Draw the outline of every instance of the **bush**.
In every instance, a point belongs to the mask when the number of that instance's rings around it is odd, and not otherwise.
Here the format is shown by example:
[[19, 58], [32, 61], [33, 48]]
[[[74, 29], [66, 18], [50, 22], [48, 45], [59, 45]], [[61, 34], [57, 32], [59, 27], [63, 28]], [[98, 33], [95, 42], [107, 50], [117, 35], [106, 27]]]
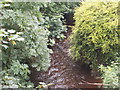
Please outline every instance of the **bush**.
[[120, 52], [115, 54], [116, 58], [115, 56], [115, 61], [112, 61], [110, 65], [106, 66], [102, 65], [99, 66], [99, 71], [101, 72], [103, 80], [103, 84], [105, 84], [104, 87], [107, 88], [120, 88], [119, 82], [120, 72], [119, 73], [120, 69], [119, 71], [120, 57]]
[[74, 13], [74, 8], [78, 7], [79, 5], [79, 3], [75, 2], [70, 2], [72, 3], [68, 2], [53, 2], [51, 3], [43, 3], [45, 4], [41, 7], [40, 8], [40, 12], [41, 12], [44, 17], [45, 15], [45, 21], [44, 26], [46, 26], [50, 32], [50, 36], [48, 37], [53, 38], [62, 39], [66, 37], [61, 33], [68, 31], [67, 30], [65, 23], [64, 14], [69, 13]]
[[103, 87], [108, 88], [120, 88], [119, 81], [120, 74], [119, 69], [119, 64], [117, 61], [116, 63], [114, 62], [113, 61], [111, 65], [106, 67], [102, 65], [100, 65], [100, 69], [102, 74], [103, 82], [103, 83], [105, 86]]
[[[64, 35], [61, 33], [66, 31], [66, 27], [63, 23], [61, 19], [62, 17], [63, 19], [63, 14], [61, 14], [67, 10], [68, 13], [73, 7], [69, 7], [73, 5], [72, 4], [58, 3], [49, 3], [21, 2], [0, 2], [0, 29], [0, 40], [2, 40], [2, 44], [0, 44], [3, 48], [2, 49], [2, 56], [3, 70], [0, 74], [1, 76], [2, 74], [2, 79], [0, 79], [3, 88], [8, 88], [15, 87], [13, 88], [22, 87], [33, 87], [33, 82], [32, 84], [29, 80], [29, 75], [30, 73], [29, 66], [35, 67], [38, 71], [43, 71], [47, 70], [50, 65], [50, 53], [52, 53], [52, 50], [48, 48], [48, 45], [53, 45], [54, 43], [53, 38], [64, 38]], [[66, 9], [56, 8], [57, 5], [61, 6], [61, 4], [63, 8], [66, 7]], [[69, 5], [68, 7], [67, 9], [67, 5]], [[50, 42], [50, 43], [47, 42], [51, 41]], [[57, 13], [55, 12], [58, 11]]]
[[[19, 2], [14, 2], [10, 3], [6, 2], [2, 2], [1, 5], [0, 12], [2, 15], [0, 18], [2, 22], [0, 22], [1, 28], [0, 28], [2, 32], [0, 32], [0, 34], [2, 38], [2, 46], [3, 46], [8, 48], [2, 48], [2, 54], [3, 72], [0, 73], [3, 75], [3, 76], [1, 81], [4, 88], [7, 87], [13, 86], [18, 87], [30, 87], [28, 86], [33, 87], [32, 83], [27, 81], [29, 80], [29, 77], [30, 71], [28, 66], [27, 63], [29, 62], [33, 68], [34, 66], [38, 71], [47, 70], [50, 65], [50, 59], [49, 55], [51, 52], [51, 50], [47, 47], [48, 43], [48, 40], [49, 32], [45, 26], [42, 26], [42, 22], [43, 24], [45, 20], [43, 18], [41, 12], [39, 12], [39, 5], [41, 5], [41, 3], [33, 3], [25, 2], [27, 3]], [[13, 79], [10, 82], [9, 79], [8, 81], [9, 77]], [[21, 43], [21, 39], [23, 40]], [[4, 78], [8, 77], [7, 78], [7, 79]], [[24, 34], [19, 34], [22, 33]]]
[[[32, 61], [32, 66], [36, 67], [38, 71], [43, 70], [47, 70], [50, 64], [49, 54], [51, 51], [47, 48], [47, 44], [48, 40], [49, 32], [44, 26], [40, 26], [40, 23], [44, 23], [41, 13], [36, 8], [40, 6], [34, 3], [23, 3], [15, 2], [11, 4], [10, 4], [9, 8], [3, 8], [2, 13], [3, 15], [1, 19], [2, 19], [2, 28], [3, 28], [7, 31], [12, 29], [16, 31], [17, 32], [23, 32], [22, 38], [23, 37], [25, 39], [24, 42], [17, 42], [16, 45], [14, 45], [10, 43], [7, 44], [10, 48], [3, 50], [3, 56], [4, 57], [2, 58], [9, 61], [7, 62], [10, 62], [10, 58], [12, 60], [18, 60], [25, 63], [27, 61], [25, 60], [30, 60], [31, 63]], [[22, 4], [21, 9], [20, 7], [18, 8], [16, 7], [19, 6]], [[31, 58], [35, 57], [36, 59], [34, 60]], [[23, 8], [27, 7], [28, 6], [27, 10]], [[7, 65], [4, 63], [4, 59], [3, 61], [3, 64]], [[16, 6], [14, 5], [18, 5]], [[4, 37], [3, 39], [5, 39]], [[30, 9], [31, 8], [33, 9]]]
[[96, 67], [100, 64], [107, 64], [114, 60], [115, 56], [115, 53], [119, 51], [120, 49], [120, 45], [119, 40], [120, 40], [119, 36], [118, 27], [118, 21], [117, 12], [118, 6], [117, 2], [85, 2], [80, 6], [82, 7], [77, 8], [75, 11], [74, 17], [76, 21], [75, 20], [75, 25], [73, 28], [73, 33], [75, 33], [71, 35], [71, 49], [72, 57], [76, 60], [81, 60], [84, 62], [89, 64], [92, 63], [92, 67]]
[[33, 82], [32, 84], [29, 80], [28, 82], [29, 78], [29, 76], [27, 76], [31, 73], [30, 72], [28, 65], [24, 64], [19, 64], [21, 63], [17, 60], [13, 60], [11, 65], [10, 68], [11, 69], [4, 70], [1, 72], [0, 73], [2, 76], [1, 83], [3, 88], [22, 88], [20, 87], [24, 88], [28, 87], [26, 88], [33, 88], [34, 87]]

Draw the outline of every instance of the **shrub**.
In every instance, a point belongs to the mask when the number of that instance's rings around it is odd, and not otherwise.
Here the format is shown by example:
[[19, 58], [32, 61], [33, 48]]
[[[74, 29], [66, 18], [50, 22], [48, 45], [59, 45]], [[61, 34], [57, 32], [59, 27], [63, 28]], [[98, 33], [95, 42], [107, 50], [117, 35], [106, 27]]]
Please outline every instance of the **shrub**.
[[119, 73], [120, 69], [119, 71], [120, 57], [120, 52], [115, 54], [116, 58], [115, 56], [115, 61], [112, 61], [110, 65], [106, 66], [102, 65], [99, 66], [99, 70], [101, 73], [103, 80], [103, 84], [105, 84], [104, 87], [107, 88], [120, 88], [119, 82], [120, 72]]
[[[33, 83], [29, 82], [28, 83], [30, 73], [29, 66], [35, 67], [38, 71], [43, 71], [47, 70], [50, 65], [50, 54], [52, 50], [48, 48], [48, 45], [53, 45], [54, 43], [53, 38], [64, 38], [64, 35], [61, 33], [66, 31], [66, 27], [63, 23], [61, 19], [63, 17], [62, 13], [68, 9], [67, 12], [70, 11], [69, 9], [72, 4], [70, 4], [67, 9], [68, 4], [60, 3], [49, 3], [21, 2], [6, 2], [2, 1], [4, 2], [0, 2], [0, 26], [0, 40], [2, 40], [2, 43], [0, 43], [0, 47], [1, 46], [5, 48], [2, 48], [2, 58], [3, 70], [0, 74], [0, 75], [4, 76], [0, 80], [3, 86], [3, 88], [20, 87], [33, 87]], [[56, 8], [57, 5], [63, 5], [63, 8], [66, 7], [66, 9]], [[49, 43], [47, 42], [52, 41]], [[55, 12], [58, 11], [57, 13]]]
[[76, 21], [75, 20], [75, 25], [73, 28], [73, 33], [75, 33], [71, 35], [71, 49], [72, 57], [76, 60], [81, 60], [86, 63], [92, 63], [92, 67], [97, 67], [99, 63], [100, 64], [107, 64], [114, 60], [115, 53], [119, 51], [120, 49], [120, 45], [119, 41], [120, 39], [119, 37], [118, 22], [117, 12], [118, 6], [117, 2], [85, 2], [80, 6], [82, 7], [77, 8], [75, 11], [74, 17]]
[[[32, 61], [32, 66], [36, 67], [38, 71], [43, 70], [47, 70], [50, 64], [49, 54], [51, 51], [47, 48], [47, 44], [48, 40], [49, 32], [45, 27], [39, 25], [44, 22], [42, 18], [43, 17], [39, 15], [41, 14], [38, 9], [36, 8], [40, 6], [34, 3], [23, 3], [15, 2], [11, 4], [10, 3], [9, 9], [4, 8], [2, 11], [3, 16], [2, 17], [2, 28], [3, 28], [7, 31], [11, 29], [15, 30], [17, 32], [23, 32], [22, 38], [23, 37], [25, 39], [24, 42], [17, 42], [16, 45], [12, 45], [11, 43], [8, 43], [9, 48], [7, 50], [3, 50], [3, 58], [4, 59], [9, 61], [10, 63], [10, 59], [13, 60], [18, 60], [25, 63], [26, 60], [28, 60]], [[33, 61], [32, 57], [33, 57], [37, 58], [35, 60], [37, 61]], [[21, 8], [17, 8], [17, 6], [20, 6], [22, 4]], [[27, 7], [28, 6], [27, 10], [23, 8]], [[4, 63], [6, 66], [6, 62], [5, 64], [3, 59], [3, 64]], [[33, 9], [30, 9], [31, 8]]]
[[113, 61], [111, 65], [106, 67], [103, 65], [101, 65], [99, 66], [101, 71], [103, 80], [103, 84], [106, 85], [103, 87], [108, 88], [120, 88], [119, 83], [120, 72], [119, 71], [119, 64], [117, 61], [116, 63], [114, 62]]
[[1, 83], [3, 88], [22, 88], [20, 87], [24, 88], [28, 87], [26, 88], [33, 88], [34, 85], [32, 85], [34, 84], [29, 81], [27, 80], [29, 80], [29, 76], [27, 76], [31, 73], [30, 72], [29, 68], [27, 64], [19, 64], [21, 63], [17, 60], [12, 60], [12, 65], [11, 63], [10, 69], [4, 70], [1, 72], [0, 73], [2, 76]]
[[61, 33], [68, 31], [67, 30], [65, 23], [64, 14], [69, 13], [74, 13], [74, 8], [75, 8], [79, 6], [79, 3], [75, 2], [70, 2], [72, 3], [68, 2], [53, 2], [51, 3], [43, 3], [45, 4], [41, 7], [40, 8], [40, 12], [41, 12], [44, 17], [45, 15], [45, 21], [44, 26], [46, 26], [50, 32], [50, 33], [49, 37], [52, 38], [62, 39], [66, 37]]
[[[19, 87], [29, 87], [29, 85], [33, 86], [31, 82], [29, 81], [28, 83], [30, 71], [27, 63], [30, 62], [31, 66], [36, 67], [36, 68], [38, 71], [47, 70], [50, 65], [50, 59], [49, 55], [51, 51], [47, 46], [48, 44], [48, 40], [49, 32], [45, 26], [42, 26], [42, 23], [44, 23], [44, 20], [41, 14], [38, 9], [41, 4], [33, 3], [25, 2], [27, 3], [19, 2], [14, 2], [10, 3], [6, 2], [2, 2], [0, 6], [2, 6], [0, 9], [0, 13], [3, 15], [0, 17], [1, 21], [0, 23], [2, 32], [2, 34], [0, 34], [2, 37], [2, 46], [6, 46], [5, 45], [9, 48], [2, 48], [2, 54], [3, 72], [0, 73], [4, 76], [3, 77], [1, 81], [3, 85], [4, 89], [6, 87], [12, 86]], [[24, 38], [24, 40], [23, 42], [19, 42], [19, 41]], [[9, 77], [13, 79], [10, 82], [9, 79], [8, 81]], [[19, 34], [20, 32], [24, 33], [20, 35]], [[7, 76], [7, 79], [3, 79], [6, 78]], [[8, 43], [3, 43], [6, 42]], [[7, 3], [7, 7], [6, 5]]]

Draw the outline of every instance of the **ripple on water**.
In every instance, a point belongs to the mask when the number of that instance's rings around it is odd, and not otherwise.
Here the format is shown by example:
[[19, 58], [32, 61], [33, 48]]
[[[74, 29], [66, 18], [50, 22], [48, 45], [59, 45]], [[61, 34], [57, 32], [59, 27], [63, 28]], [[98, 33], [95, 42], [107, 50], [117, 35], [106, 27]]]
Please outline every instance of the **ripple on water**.
[[64, 83], [65, 79], [63, 78], [59, 78], [56, 80], [58, 84]]
[[49, 73], [48, 71], [48, 75], [49, 75], [54, 72], [58, 72], [59, 69], [57, 68], [50, 68]]
[[64, 89], [69, 87], [66, 85], [55, 85], [55, 88], [63, 88]]
[[60, 74], [58, 73], [54, 73], [53, 75], [48, 78], [51, 80], [56, 80], [54, 79], [60, 76]]

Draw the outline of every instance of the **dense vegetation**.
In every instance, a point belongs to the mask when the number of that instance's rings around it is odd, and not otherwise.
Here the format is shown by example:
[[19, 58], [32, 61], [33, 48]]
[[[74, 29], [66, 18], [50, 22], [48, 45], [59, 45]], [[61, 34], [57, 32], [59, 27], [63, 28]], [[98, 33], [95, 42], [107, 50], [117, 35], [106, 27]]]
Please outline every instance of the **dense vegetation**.
[[[29, 66], [25, 63], [31, 62], [32, 66], [37, 68], [37, 70], [46, 70], [49, 66], [50, 62], [49, 55], [50, 51], [47, 47], [48, 38], [49, 32], [45, 27], [40, 24], [45, 22], [42, 20], [42, 16], [38, 9], [36, 8], [38, 8], [40, 4], [32, 3], [19, 3], [15, 2], [17, 3], [6, 3], [1, 5], [3, 5], [1, 11], [2, 15], [1, 19], [2, 19], [1, 25], [2, 23], [2, 33], [4, 34], [2, 35], [7, 34], [6, 37], [3, 36], [3, 40], [2, 41], [3, 45], [7, 47], [8, 48], [3, 48], [2, 53], [3, 72], [2, 73], [4, 77], [3, 78], [2, 84], [6, 86], [7, 87], [29, 87], [31, 84], [31, 88], [33, 86], [31, 82], [26, 82], [29, 78], [28, 74], [30, 74]], [[24, 40], [23, 42], [16, 42], [21, 40], [18, 39], [20, 31], [22, 33], [24, 33], [20, 36], [25, 39]], [[5, 33], [6, 32], [10, 32], [10, 34], [8, 33], [9, 34]], [[13, 72], [15, 73], [12, 73]]]
[[[76, 21], [75, 20], [75, 25], [73, 28], [73, 33], [75, 33], [71, 35], [71, 41], [72, 45], [71, 47], [71, 51], [73, 59], [78, 60], [80, 60], [88, 64], [90, 64], [93, 69], [99, 68], [97, 67], [101, 64], [100, 68], [103, 73], [104, 83], [106, 84], [110, 84], [110, 87], [118, 87], [118, 80], [119, 74], [118, 70], [120, 51], [120, 46], [119, 39], [120, 41], [119, 35], [120, 33], [118, 29], [118, 17], [117, 13], [118, 7], [118, 3], [112, 2], [114, 3], [108, 2], [85, 2], [83, 3], [82, 3], [81, 7], [77, 8], [75, 11], [74, 17]], [[114, 63], [110, 63], [113, 62], [114, 60]], [[106, 65], [110, 65], [111, 66], [109, 66]], [[111, 79], [113, 80], [110, 80]]]
[[[13, 88], [22, 87], [33, 87], [33, 82], [32, 84], [29, 80], [29, 76], [30, 72], [29, 67], [35, 67], [38, 71], [42, 71], [47, 70], [50, 65], [50, 53], [52, 53], [52, 50], [48, 48], [48, 45], [54, 45], [55, 41], [53, 40], [56, 38], [61, 39], [65, 37], [65, 36], [61, 33], [66, 31], [66, 26], [62, 24], [64, 24], [64, 20], [63, 13], [68, 13], [74, 10], [72, 9], [80, 4], [76, 3], [73, 4], [69, 3], [49, 3], [21, 2], [0, 2], [0, 13], [1, 17], [0, 18], [1, 19], [0, 26], [1, 24], [0, 31], [0, 38], [2, 41], [1, 47], [2, 45], [2, 58], [3, 70], [0, 74], [2, 75], [2, 79], [0, 80], [3, 86], [1, 87], [5, 88], [9, 87]], [[61, 7], [56, 7], [59, 6]]]
[[[35, 2], [8, 2], [2, 1], [0, 4], [0, 42], [1, 40], [0, 46], [2, 46], [2, 70], [0, 73], [0, 77], [2, 74], [2, 78], [0, 78], [1, 83], [3, 88], [30, 88], [34, 87], [33, 83], [29, 81], [30, 67], [35, 67], [37, 71], [46, 71], [50, 65], [50, 55], [53, 51], [47, 47], [55, 45], [55, 39], [63, 40], [65, 37], [63, 33], [67, 31], [64, 15], [70, 13], [74, 13], [74, 8], [78, 6], [81, 3], [55, 2], [48, 3], [40, 2], [41, 3]], [[118, 14], [119, 12], [118, 3], [104, 2], [83, 2], [81, 6], [75, 9], [74, 20], [75, 18], [75, 25], [73, 28], [73, 33], [71, 36], [71, 54], [74, 60], [80, 60], [90, 65], [92, 69], [97, 69], [100, 71], [103, 78], [103, 84], [110, 84], [104, 87], [111, 87], [115, 88], [120, 86], [118, 84], [120, 75], [119, 71], [120, 55], [120, 44], [119, 40], [120, 40], [119, 36], [120, 32], [118, 26]]]

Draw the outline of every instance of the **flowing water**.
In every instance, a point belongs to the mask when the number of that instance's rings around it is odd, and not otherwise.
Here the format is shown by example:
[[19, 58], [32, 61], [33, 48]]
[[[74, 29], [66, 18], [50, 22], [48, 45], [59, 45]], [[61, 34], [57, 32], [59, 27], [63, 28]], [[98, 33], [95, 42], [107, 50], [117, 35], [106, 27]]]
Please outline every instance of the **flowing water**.
[[52, 47], [53, 53], [52, 55], [51, 53], [51, 65], [48, 70], [49, 71], [43, 72], [35, 72], [33, 69], [32, 75], [31, 75], [33, 79], [34, 80], [30, 80], [32, 81], [37, 85], [39, 81], [43, 81], [47, 83], [47, 84], [52, 83], [53, 85], [48, 88], [85, 88], [83, 89], [78, 89], [81, 90], [87, 90], [87, 88], [93, 88], [90, 90], [102, 90], [99, 88], [97, 88], [101, 86], [101, 79], [95, 79], [95, 77], [91, 76], [90, 69], [87, 65], [82, 63], [83, 62], [78, 61], [76, 62], [73, 60], [72, 59], [70, 55], [69, 49], [68, 49], [70, 45], [69, 44], [69, 39], [66, 39], [62, 41], [57, 41], [57, 43]]
[[48, 84], [51, 83], [54, 85], [50, 86], [49, 85], [49, 89], [57, 88], [70, 88], [75, 89], [80, 88], [77, 90], [103, 90], [101, 89], [102, 85], [102, 80], [100, 79], [96, 79], [96, 77], [91, 76], [91, 71], [89, 67], [89, 66], [86, 65], [79, 61], [76, 62], [71, 58], [70, 53], [68, 47], [69, 49], [70, 43], [69, 36], [71, 32], [71, 30], [72, 29], [68, 28], [68, 32], [66, 34], [65, 32], [66, 39], [61, 41], [56, 40], [56, 44], [51, 48], [53, 50], [53, 54], [51, 54], [51, 65], [47, 71], [45, 72], [38, 72], [33, 68], [31, 68], [31, 76], [30, 74], [31, 79], [30, 79], [35, 85], [36, 86], [42, 81]]

